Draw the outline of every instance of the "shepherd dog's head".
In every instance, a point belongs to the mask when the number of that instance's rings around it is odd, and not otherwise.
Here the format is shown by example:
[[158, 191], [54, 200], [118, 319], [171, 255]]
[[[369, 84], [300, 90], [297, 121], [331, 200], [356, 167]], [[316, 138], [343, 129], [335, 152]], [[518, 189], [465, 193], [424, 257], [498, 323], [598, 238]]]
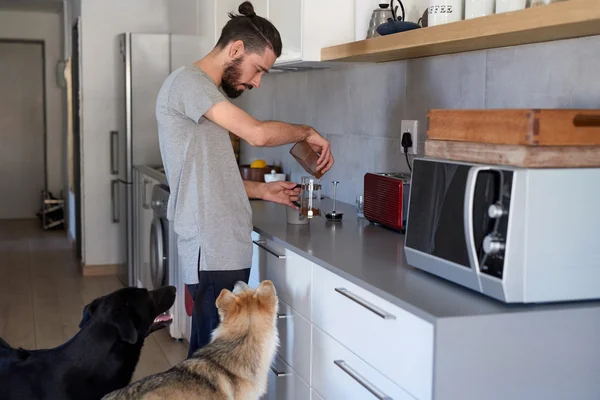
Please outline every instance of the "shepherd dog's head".
[[278, 300], [275, 288], [271, 281], [265, 280], [255, 289], [251, 288], [244, 282], [236, 282], [233, 292], [226, 289], [222, 290], [216, 302], [221, 321], [219, 327], [213, 331], [213, 340], [236, 347], [237, 355], [255, 365], [260, 365], [259, 370], [264, 371], [265, 377], [279, 343], [277, 324]]
[[234, 288], [233, 292], [226, 289], [222, 290], [216, 301], [216, 305], [218, 309], [221, 321], [219, 327], [213, 334], [223, 336], [245, 332], [249, 334], [266, 335], [274, 333], [274, 328], [276, 332], [276, 324], [278, 308], [278, 300], [275, 288], [273, 284], [270, 280], [265, 280], [255, 289], [250, 288], [247, 284], [241, 281], [237, 282]]

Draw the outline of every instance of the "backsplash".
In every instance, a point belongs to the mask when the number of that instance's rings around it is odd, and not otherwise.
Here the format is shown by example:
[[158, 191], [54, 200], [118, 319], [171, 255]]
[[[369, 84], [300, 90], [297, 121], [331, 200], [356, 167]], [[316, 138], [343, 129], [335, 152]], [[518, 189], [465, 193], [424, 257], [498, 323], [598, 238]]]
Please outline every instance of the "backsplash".
[[[432, 108], [462, 109], [467, 108], [600, 108], [600, 81], [597, 67], [600, 63], [600, 52], [589, 51], [600, 48], [600, 36], [583, 38], [387, 63], [340, 67], [335, 69], [297, 72], [272, 73], [264, 78], [261, 87], [244, 94], [234, 102], [260, 120], [272, 119], [312, 126], [330, 140], [336, 164], [323, 178], [326, 195], [331, 195], [331, 180], [339, 180], [338, 197], [341, 201], [352, 204], [363, 189], [363, 177], [366, 172], [409, 172], [400, 144], [400, 123], [402, 119], [419, 119], [419, 135], [418, 154], [423, 155], [427, 126], [427, 111]], [[296, 181], [306, 174], [289, 154], [290, 145], [274, 148], [254, 148], [242, 141], [240, 163], [249, 163], [258, 157], [282, 166], [289, 179]]]

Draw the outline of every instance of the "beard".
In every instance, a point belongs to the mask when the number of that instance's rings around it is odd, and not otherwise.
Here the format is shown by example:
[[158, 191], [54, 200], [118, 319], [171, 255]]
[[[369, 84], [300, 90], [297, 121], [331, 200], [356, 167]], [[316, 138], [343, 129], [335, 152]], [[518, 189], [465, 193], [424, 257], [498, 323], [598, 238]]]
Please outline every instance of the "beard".
[[223, 74], [221, 86], [223, 90], [228, 97], [232, 99], [239, 97], [246, 89], [237, 89], [237, 86], [242, 85], [249, 89], [252, 89], [252, 86], [240, 83], [239, 80], [242, 74], [241, 67], [244, 57], [242, 57], [232, 60], [229, 64], [225, 69]]

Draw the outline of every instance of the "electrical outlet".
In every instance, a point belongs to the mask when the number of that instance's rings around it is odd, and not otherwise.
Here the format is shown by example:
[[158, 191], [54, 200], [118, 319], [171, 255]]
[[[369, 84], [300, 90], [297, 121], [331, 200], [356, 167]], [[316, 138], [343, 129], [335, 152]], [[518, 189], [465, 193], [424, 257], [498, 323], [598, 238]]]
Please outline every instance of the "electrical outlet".
[[402, 134], [406, 132], [410, 132], [413, 146], [409, 150], [409, 154], [417, 155], [418, 146], [418, 120], [401, 120], [401, 128], [400, 137], [402, 137]]

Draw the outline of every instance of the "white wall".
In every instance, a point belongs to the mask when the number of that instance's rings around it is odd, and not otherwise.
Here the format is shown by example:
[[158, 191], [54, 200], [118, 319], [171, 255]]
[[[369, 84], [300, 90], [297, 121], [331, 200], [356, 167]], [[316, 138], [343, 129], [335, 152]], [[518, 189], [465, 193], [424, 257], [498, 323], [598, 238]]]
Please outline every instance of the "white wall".
[[81, 5], [82, 31], [83, 119], [83, 152], [82, 157], [83, 201], [84, 257], [86, 265], [118, 264], [126, 258], [122, 245], [126, 239], [119, 232], [118, 225], [112, 223], [110, 188], [110, 130], [125, 132], [124, 105], [124, 82], [120, 72], [122, 67], [119, 57], [119, 46], [118, 35], [124, 32], [197, 34], [197, 9], [196, 0], [104, 0], [100, 1], [82, 0]]
[[62, 39], [63, 41], [62, 20], [61, 14], [53, 13], [14, 11], [0, 11], [0, 38], [7, 39], [20, 39], [41, 40], [45, 41], [46, 73], [46, 102], [47, 124], [47, 160], [48, 188], [56, 197], [64, 187], [64, 170], [66, 153], [63, 148], [64, 116], [63, 89], [58, 86], [56, 76], [56, 66], [58, 61], [62, 60], [63, 52]]
[[[81, 0], [63, 0], [63, 13], [62, 17], [63, 23], [63, 32], [64, 56], [65, 60], [72, 56], [72, 29], [77, 20], [81, 15]], [[76, 213], [77, 213], [73, 188], [69, 188], [69, 178], [75, 171], [69, 171], [70, 166], [67, 155], [65, 158], [65, 180], [66, 206], [68, 229], [68, 237], [73, 241], [76, 236]], [[65, 135], [63, 145], [65, 150], [65, 154], [68, 154], [68, 141], [66, 129], [68, 125], [68, 110], [65, 109], [64, 117], [65, 121]], [[65, 103], [68, 101], [65, 93]]]

